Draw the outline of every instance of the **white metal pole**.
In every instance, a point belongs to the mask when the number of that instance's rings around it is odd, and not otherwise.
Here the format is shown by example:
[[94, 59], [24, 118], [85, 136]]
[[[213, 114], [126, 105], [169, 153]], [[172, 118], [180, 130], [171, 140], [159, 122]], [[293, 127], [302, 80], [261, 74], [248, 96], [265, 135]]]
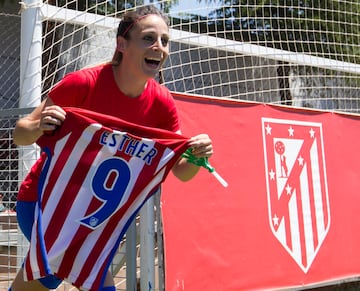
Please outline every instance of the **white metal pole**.
[[165, 290], [164, 281], [165, 276], [164, 263], [164, 254], [163, 233], [162, 219], [161, 206], [161, 188], [155, 196], [154, 196], [156, 212], [156, 229], [155, 227], [156, 233], [157, 257], [158, 271], [158, 275], [154, 278], [158, 278], [158, 284], [159, 288], [158, 289], [159, 291], [163, 291]]
[[155, 244], [154, 210], [154, 195], [144, 204], [140, 211], [140, 284], [141, 290], [151, 291], [155, 290], [155, 256], [154, 252]]
[[[38, 106], [41, 102], [41, 74], [42, 38], [42, 23], [40, 11], [41, 0], [26, 0], [20, 4], [22, 4], [21, 24], [20, 75], [20, 93], [19, 108], [32, 108]], [[37, 157], [37, 149], [35, 145], [23, 147], [20, 151], [19, 178], [20, 182], [24, 176], [33, 164]]]
[[[19, 108], [31, 108], [35, 107], [41, 103], [41, 79], [42, 31], [42, 24], [40, 12], [41, 0], [24, 0], [21, 4], [22, 6], [21, 17], [20, 70], [20, 93]], [[36, 145], [30, 145], [32, 146], [21, 147], [19, 150], [19, 181], [22, 181], [24, 177], [35, 161], [38, 155]], [[28, 244], [26, 240], [23, 236], [19, 236], [18, 249], [18, 258], [17, 263], [19, 267], [22, 263], [23, 258], [26, 253]]]
[[136, 218], [134, 218], [134, 219], [131, 223], [126, 233], [126, 290], [129, 291], [136, 291], [137, 289], [137, 254], [136, 256], [137, 250], [137, 235], [136, 222]]
[[41, 0], [26, 0], [20, 4], [22, 4], [21, 23], [21, 46], [20, 53], [21, 51], [20, 62], [20, 94], [19, 107], [24, 108], [35, 107], [41, 103], [41, 73], [42, 39], [42, 21], [40, 12]]

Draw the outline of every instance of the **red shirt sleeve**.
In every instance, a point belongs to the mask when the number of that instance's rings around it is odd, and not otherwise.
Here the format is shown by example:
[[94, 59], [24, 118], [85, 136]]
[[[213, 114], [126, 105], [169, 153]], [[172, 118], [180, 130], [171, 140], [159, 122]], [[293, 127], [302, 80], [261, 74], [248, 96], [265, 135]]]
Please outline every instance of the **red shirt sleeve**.
[[53, 87], [49, 93], [49, 97], [55, 104], [60, 106], [77, 107], [81, 106], [89, 92], [90, 85], [89, 80], [86, 76], [83, 71], [76, 71], [78, 72], [71, 73], [67, 75], [59, 82]]

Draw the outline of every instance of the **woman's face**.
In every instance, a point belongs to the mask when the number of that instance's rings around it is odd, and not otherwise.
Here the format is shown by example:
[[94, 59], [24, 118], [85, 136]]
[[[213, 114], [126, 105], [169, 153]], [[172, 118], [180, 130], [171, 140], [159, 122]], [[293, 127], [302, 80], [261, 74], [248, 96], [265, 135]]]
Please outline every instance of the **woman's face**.
[[130, 37], [127, 40], [121, 37], [119, 41], [124, 43], [120, 49], [118, 44], [118, 49], [122, 51], [123, 57], [121, 63], [126, 66], [127, 69], [138, 77], [142, 77], [147, 78], [156, 76], [167, 57], [169, 53], [169, 29], [166, 23], [160, 16], [151, 14], [139, 20], [129, 32]]

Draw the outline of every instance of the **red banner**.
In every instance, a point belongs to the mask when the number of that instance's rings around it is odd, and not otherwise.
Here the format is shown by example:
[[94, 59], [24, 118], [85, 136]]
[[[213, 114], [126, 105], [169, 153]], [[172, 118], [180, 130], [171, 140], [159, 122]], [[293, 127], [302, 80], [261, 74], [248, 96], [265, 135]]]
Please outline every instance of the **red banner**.
[[254, 103], [248, 103], [175, 95], [181, 119], [183, 135], [190, 136], [200, 133], [208, 133], [213, 140], [214, 155], [209, 162], [228, 183], [228, 187], [223, 187], [216, 178], [204, 169], [191, 181], [184, 183], [170, 175], [164, 185], [162, 197], [162, 207], [164, 224], [166, 283], [166, 291], [233, 290], [277, 290], [283, 288], [304, 288], [329, 284], [358, 277], [360, 273], [360, 175], [359, 138], [360, 117], [333, 113], [298, 109]]

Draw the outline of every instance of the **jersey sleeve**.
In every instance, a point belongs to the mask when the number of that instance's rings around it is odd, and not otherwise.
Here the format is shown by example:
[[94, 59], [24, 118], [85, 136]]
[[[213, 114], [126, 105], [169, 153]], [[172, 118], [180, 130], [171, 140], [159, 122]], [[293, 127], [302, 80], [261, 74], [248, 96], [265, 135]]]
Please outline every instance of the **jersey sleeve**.
[[90, 84], [89, 80], [86, 75], [83, 71], [77, 71], [67, 75], [59, 82], [53, 87], [49, 93], [50, 98], [56, 105], [63, 106], [79, 107], [83, 104], [85, 99], [89, 93], [90, 88]]

